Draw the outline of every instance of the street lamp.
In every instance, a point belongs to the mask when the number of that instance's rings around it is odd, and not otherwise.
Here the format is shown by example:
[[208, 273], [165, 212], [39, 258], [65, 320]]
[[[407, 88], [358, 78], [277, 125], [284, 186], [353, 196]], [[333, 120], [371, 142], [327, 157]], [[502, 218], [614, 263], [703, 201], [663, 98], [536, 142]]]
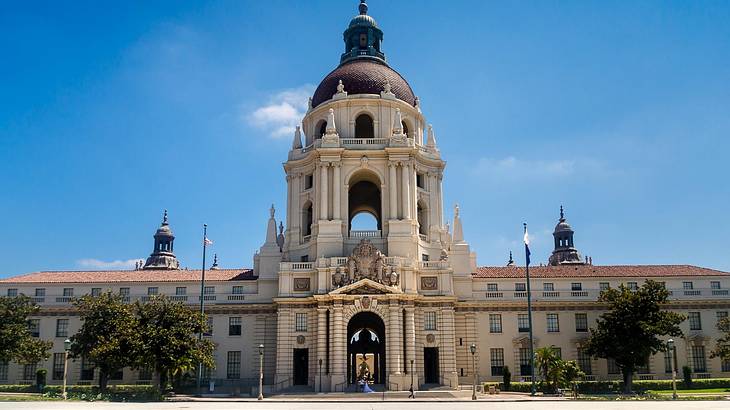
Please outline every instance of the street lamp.
[[411, 392], [413, 392], [414, 382], [414, 359], [410, 359], [411, 369], [411, 383], [410, 388]]
[[321, 357], [318, 362], [319, 362], [319, 392], [322, 392], [322, 370], [323, 360]]
[[64, 341], [64, 362], [63, 385], [62, 396], [65, 401], [67, 398], [67, 394], [66, 390], [67, 386], [67, 368], [69, 352], [71, 348], [71, 342], [69, 338]]
[[260, 365], [259, 380], [259, 389], [258, 400], [263, 400], [263, 363], [264, 345], [260, 344], [258, 348], [259, 350]]
[[672, 380], [673, 392], [672, 397], [674, 401], [678, 398], [677, 394], [676, 383], [676, 370], [675, 366], [676, 358], [676, 347], [673, 339], [669, 339], [667, 342], [667, 346], [670, 350], [672, 354], [670, 360], [672, 375]]
[[477, 380], [475, 368], [475, 360], [476, 346], [473, 342], [470, 347], [470, 351], [472, 355], [472, 365], [473, 379], [473, 383], [472, 400], [477, 400], [476, 393], [476, 386]]

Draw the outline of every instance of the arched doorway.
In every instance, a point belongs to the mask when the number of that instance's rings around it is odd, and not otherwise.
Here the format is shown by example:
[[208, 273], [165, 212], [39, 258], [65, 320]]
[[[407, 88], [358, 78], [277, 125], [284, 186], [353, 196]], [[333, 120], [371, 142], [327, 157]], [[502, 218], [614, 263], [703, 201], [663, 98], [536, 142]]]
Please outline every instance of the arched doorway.
[[360, 312], [353, 316], [348, 323], [347, 331], [348, 375], [348, 384], [354, 384], [365, 374], [373, 384], [384, 384], [386, 372], [385, 327], [383, 320], [376, 314], [371, 312]]
[[376, 230], [382, 230], [381, 195], [379, 178], [371, 172], [361, 170], [350, 178], [349, 184], [350, 186], [348, 193], [348, 228], [351, 232], [353, 228], [352, 223], [355, 216], [362, 213], [366, 213], [373, 216], [377, 223]]

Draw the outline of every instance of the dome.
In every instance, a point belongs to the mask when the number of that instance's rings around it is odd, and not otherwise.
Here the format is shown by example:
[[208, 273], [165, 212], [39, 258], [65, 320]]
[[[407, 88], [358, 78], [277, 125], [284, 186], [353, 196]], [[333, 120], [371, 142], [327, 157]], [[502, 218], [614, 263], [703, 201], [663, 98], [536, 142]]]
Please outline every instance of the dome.
[[379, 95], [383, 90], [386, 83], [390, 83], [391, 91], [398, 98], [415, 107], [415, 96], [408, 82], [397, 72], [384, 63], [374, 59], [359, 58], [340, 65], [322, 80], [315, 91], [312, 101], [312, 107], [316, 107], [326, 101], [330, 100], [337, 91], [337, 85], [341, 79], [348, 95], [365, 94], [374, 94]]
[[349, 27], [360, 26], [364, 26], [377, 27], [376, 21], [370, 16], [365, 14], [361, 14], [354, 17], [349, 23]]
[[561, 220], [556, 226], [554, 231], [555, 233], [564, 232], [573, 232], [572, 228], [565, 220]]

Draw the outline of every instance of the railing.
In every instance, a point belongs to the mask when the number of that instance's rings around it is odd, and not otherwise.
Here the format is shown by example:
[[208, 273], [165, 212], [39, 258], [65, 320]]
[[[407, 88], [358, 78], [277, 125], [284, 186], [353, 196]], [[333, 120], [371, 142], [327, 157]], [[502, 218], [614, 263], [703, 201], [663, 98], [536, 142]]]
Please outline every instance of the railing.
[[442, 261], [438, 260], [440, 261], [423, 261], [419, 262], [419, 267], [422, 269], [444, 269], [448, 268], [448, 262], [446, 261]]
[[419, 232], [419, 236], [420, 240], [425, 241], [427, 241], [427, 235], [425, 234], [420, 234]]
[[[207, 295], [203, 295], [203, 300], [206, 301], [215, 301], [216, 299], [216, 295], [212, 295], [208, 294]], [[200, 301], [200, 296], [198, 296], [198, 301]]]
[[241, 301], [245, 300], [245, 295], [239, 294], [236, 294], [232, 295], [228, 295], [227, 300], [232, 301]]
[[516, 298], [527, 298], [527, 292], [525, 291], [515, 291], [513, 295], [515, 299]]
[[303, 237], [303, 242], [306, 243], [310, 241], [311, 239], [311, 235], [306, 235], [304, 236]]
[[588, 291], [584, 291], [580, 290], [582, 291], [571, 291], [571, 297], [587, 297], [588, 295]]
[[186, 302], [188, 299], [187, 295], [172, 295], [167, 297], [172, 301]]
[[45, 297], [31, 297], [32, 301], [38, 303], [44, 303], [45, 301]]
[[685, 295], [683, 296], [697, 296], [701, 295], [701, 291], [699, 290], [684, 290], [683, 294]]
[[70, 303], [74, 298], [71, 296], [63, 296], [59, 297], [56, 297], [56, 303]]
[[583, 381], [594, 381], [596, 380], [596, 376], [594, 375], [584, 375], [582, 378]]
[[494, 298], [503, 298], [503, 292], [486, 292], [486, 297], [487, 299]]
[[654, 380], [655, 376], [652, 374], [639, 374], [638, 376], [639, 380]]
[[335, 266], [344, 266], [347, 262], [348, 257], [339, 257], [335, 258]]
[[542, 295], [544, 298], [555, 298], [560, 297], [560, 292], [558, 291], [544, 291], [543, 290]]
[[[579, 291], [558, 290], [548, 291], [540, 290], [532, 291], [532, 296], [533, 300], [576, 300], [593, 301], [597, 300], [601, 292], [599, 289], [586, 289]], [[702, 289], [685, 290], [681, 289], [675, 289], [673, 295], [669, 297], [669, 301], [688, 300], [702, 300], [709, 299], [726, 298], [730, 291], [726, 289], [710, 289], [708, 288]], [[503, 292], [503, 296], [499, 297], [494, 295], [486, 296], [482, 288], [480, 289], [474, 289], [472, 294], [475, 299], [502, 300], [525, 300], [527, 297], [527, 291], [513, 291]]]
[[[272, 390], [275, 392], [279, 391], [292, 386], [293, 384], [293, 378], [288, 378], [284, 380], [277, 383], [272, 386]], [[257, 380], [258, 382], [258, 377]]]
[[694, 378], [699, 379], [708, 379], [712, 378], [712, 375], [709, 373], [695, 373]]
[[345, 145], [387, 145], [387, 138], [340, 138], [340, 144], [344, 146]]
[[729, 293], [727, 289], [717, 290], [719, 289], [713, 289], [712, 291], [712, 295], [715, 296], [728, 296]]
[[351, 230], [349, 233], [349, 237], [352, 238], [380, 238], [381, 236], [381, 231], [379, 230]]

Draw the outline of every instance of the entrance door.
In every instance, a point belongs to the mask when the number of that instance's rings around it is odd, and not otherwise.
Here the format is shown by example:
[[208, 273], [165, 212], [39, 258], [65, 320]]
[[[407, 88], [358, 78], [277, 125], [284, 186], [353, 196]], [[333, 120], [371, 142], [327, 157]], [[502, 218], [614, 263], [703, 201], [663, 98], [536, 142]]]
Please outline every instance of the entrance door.
[[293, 359], [294, 361], [294, 385], [308, 385], [308, 362], [309, 360], [308, 349], [294, 349]]
[[424, 348], [424, 382], [427, 384], [439, 384], [439, 353], [438, 348], [432, 347]]

